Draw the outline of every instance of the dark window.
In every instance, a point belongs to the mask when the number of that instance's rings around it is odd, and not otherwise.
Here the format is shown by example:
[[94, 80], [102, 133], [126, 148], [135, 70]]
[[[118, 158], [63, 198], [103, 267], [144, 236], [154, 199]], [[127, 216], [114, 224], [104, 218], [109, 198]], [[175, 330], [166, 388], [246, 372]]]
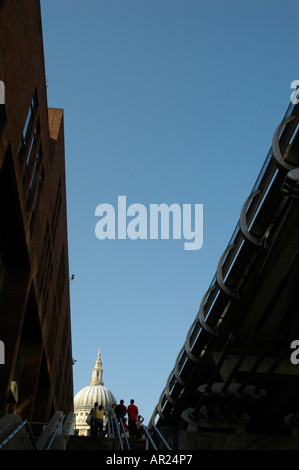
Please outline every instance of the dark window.
[[61, 185], [61, 181], [60, 179], [57, 191], [54, 209], [52, 217], [52, 223], [51, 221], [52, 227], [52, 235], [53, 241], [54, 241], [56, 233], [56, 230], [58, 222], [60, 212], [62, 201]]
[[49, 227], [47, 226], [40, 258], [37, 276], [39, 291], [40, 299], [44, 299], [47, 295], [47, 291], [52, 274], [53, 268], [52, 258], [50, 237], [49, 232]]
[[49, 335], [47, 340], [48, 358], [50, 363], [52, 363], [54, 355], [55, 342], [56, 340], [58, 328], [57, 308], [55, 298], [54, 300], [52, 312], [50, 323]]
[[60, 263], [58, 272], [57, 283], [56, 282], [57, 299], [59, 308], [60, 308], [63, 296], [65, 283], [66, 279], [66, 272], [65, 253], [64, 246], [63, 246], [61, 254]]
[[25, 123], [18, 152], [20, 158], [22, 158], [28, 144], [28, 140], [30, 137], [30, 133], [34, 119], [36, 109], [38, 104], [37, 95], [37, 91], [35, 91], [33, 98], [32, 98], [28, 112]]
[[24, 173], [22, 182], [24, 191], [26, 192], [28, 188], [28, 183], [31, 178], [32, 181], [32, 175], [36, 166], [36, 161], [39, 156], [40, 150], [39, 146], [38, 148], [38, 144], [40, 133], [40, 127], [39, 120], [38, 120], [30, 145], [27, 156], [26, 165], [24, 169]]
[[40, 198], [41, 191], [43, 186], [44, 176], [44, 168], [42, 168], [38, 181], [36, 185], [36, 190], [32, 196], [33, 203], [32, 207], [32, 211], [30, 224], [30, 228], [31, 232], [32, 232], [35, 219], [37, 211]]

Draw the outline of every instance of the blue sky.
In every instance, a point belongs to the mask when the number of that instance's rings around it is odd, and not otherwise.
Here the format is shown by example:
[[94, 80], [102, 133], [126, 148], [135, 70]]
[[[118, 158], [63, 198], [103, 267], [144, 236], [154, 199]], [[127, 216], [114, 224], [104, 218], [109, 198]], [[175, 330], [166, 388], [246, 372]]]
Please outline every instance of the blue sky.
[[[74, 367], [74, 393], [89, 384], [99, 346], [102, 351], [104, 385], [127, 404], [132, 397], [147, 423], [150, 419], [205, 294], [215, 273], [218, 261], [227, 245], [239, 218], [242, 206], [253, 186], [271, 145], [272, 137], [290, 102], [291, 82], [299, 79], [297, 54], [299, 5], [297, 0], [58, 0], [41, 0], [46, 73], [48, 81], [48, 106], [64, 109], [70, 275], [76, 275], [71, 287], [71, 303], [73, 356], [77, 361]], [[116, 208], [119, 195], [127, 196], [127, 204], [140, 203], [148, 209], [151, 204], [204, 204], [204, 246], [198, 251], [184, 251], [184, 240], [100, 240], [95, 236], [96, 206], [107, 202]]]

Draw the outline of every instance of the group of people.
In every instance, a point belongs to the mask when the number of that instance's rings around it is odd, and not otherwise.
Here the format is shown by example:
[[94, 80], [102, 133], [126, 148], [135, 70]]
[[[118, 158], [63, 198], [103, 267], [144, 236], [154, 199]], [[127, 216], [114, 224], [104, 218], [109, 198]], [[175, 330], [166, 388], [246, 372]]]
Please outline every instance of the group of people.
[[97, 437], [101, 438], [104, 437], [105, 433], [103, 429], [103, 419], [105, 414], [107, 414], [102, 405], [98, 405], [98, 404], [99, 403], [95, 402], [94, 406], [90, 412], [90, 413], [87, 419], [87, 423], [90, 425], [91, 431], [91, 436], [93, 437]]
[[[139, 413], [138, 407], [134, 403], [135, 400], [131, 399], [130, 404], [127, 408], [124, 404], [124, 400], [120, 400], [120, 403], [114, 407], [116, 418], [118, 422], [123, 421], [125, 431], [127, 432], [130, 438], [142, 438], [142, 431], [141, 426], [144, 419]], [[127, 418], [129, 423], [127, 425]], [[127, 413], [128, 418], [126, 416]]]
[[[134, 399], [131, 399], [130, 404], [127, 408], [124, 404], [124, 400], [120, 400], [120, 403], [117, 405], [113, 403], [111, 411], [105, 411], [102, 405], [100, 405], [96, 402], [89, 415], [87, 421], [91, 428], [91, 436], [100, 438], [100, 439], [106, 435], [107, 431], [103, 429], [104, 415], [110, 415], [114, 418], [119, 422], [122, 421], [125, 431], [130, 438], [142, 438], [142, 430], [141, 426], [144, 419], [139, 413], [138, 407], [134, 404]], [[128, 415], [128, 418], [125, 416]]]

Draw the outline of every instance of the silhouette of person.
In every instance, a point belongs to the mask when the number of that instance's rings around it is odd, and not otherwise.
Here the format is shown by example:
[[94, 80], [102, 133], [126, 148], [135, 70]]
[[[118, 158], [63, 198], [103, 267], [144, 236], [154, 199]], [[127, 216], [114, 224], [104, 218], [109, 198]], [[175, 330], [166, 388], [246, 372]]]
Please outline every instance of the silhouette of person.
[[121, 419], [123, 421], [126, 414], [127, 413], [127, 409], [124, 404], [124, 400], [120, 400], [120, 403], [116, 406], [115, 411], [116, 415], [116, 419], [119, 421]]
[[99, 407], [97, 402], [96, 401], [94, 408], [94, 435], [95, 437], [99, 437], [101, 439], [103, 436], [103, 418], [106, 413], [104, 410], [102, 405], [99, 405]]
[[138, 437], [141, 438], [143, 433], [142, 430], [142, 424], [144, 420], [144, 418], [140, 415], [138, 415], [137, 419], [137, 423]]
[[139, 413], [137, 406], [134, 404], [134, 400], [132, 399], [130, 400], [130, 404], [128, 407], [128, 415], [129, 423], [128, 421], [129, 432], [129, 436], [135, 438], [139, 437], [138, 436], [137, 422], [137, 418]]

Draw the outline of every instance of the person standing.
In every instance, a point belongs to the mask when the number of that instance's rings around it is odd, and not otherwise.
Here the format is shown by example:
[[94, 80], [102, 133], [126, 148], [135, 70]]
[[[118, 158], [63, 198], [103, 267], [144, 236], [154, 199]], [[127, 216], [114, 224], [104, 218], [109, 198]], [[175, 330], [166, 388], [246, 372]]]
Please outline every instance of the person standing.
[[142, 429], [142, 424], [144, 420], [144, 418], [140, 415], [138, 415], [137, 419], [137, 423], [138, 437], [141, 438], [142, 438], [143, 434]]
[[134, 400], [132, 399], [130, 400], [130, 404], [128, 407], [128, 417], [129, 421], [128, 425], [129, 431], [129, 436], [132, 437], [137, 438], [138, 436], [137, 422], [137, 418], [139, 413], [137, 406], [134, 404]]
[[113, 403], [111, 409], [109, 406], [107, 413], [106, 411], [107, 416], [107, 420], [106, 427], [103, 433], [104, 438], [108, 434], [109, 428], [109, 424], [110, 426], [110, 430], [112, 433], [114, 429], [115, 432], [116, 426], [115, 428], [115, 423], [116, 415], [115, 410], [117, 405]]
[[124, 421], [124, 418], [127, 412], [127, 409], [125, 405], [124, 404], [124, 400], [120, 400], [120, 403], [116, 406], [115, 410], [116, 418], [119, 422], [120, 420]]
[[96, 430], [97, 432], [95, 425], [95, 413], [98, 408], [98, 402], [95, 402], [93, 407], [90, 412], [91, 417], [90, 430], [90, 435], [94, 437], [96, 437]]
[[100, 407], [96, 407], [94, 415], [95, 427], [95, 437], [99, 437], [101, 439], [103, 436], [103, 418], [106, 413], [104, 410], [102, 405], [98, 406]]

